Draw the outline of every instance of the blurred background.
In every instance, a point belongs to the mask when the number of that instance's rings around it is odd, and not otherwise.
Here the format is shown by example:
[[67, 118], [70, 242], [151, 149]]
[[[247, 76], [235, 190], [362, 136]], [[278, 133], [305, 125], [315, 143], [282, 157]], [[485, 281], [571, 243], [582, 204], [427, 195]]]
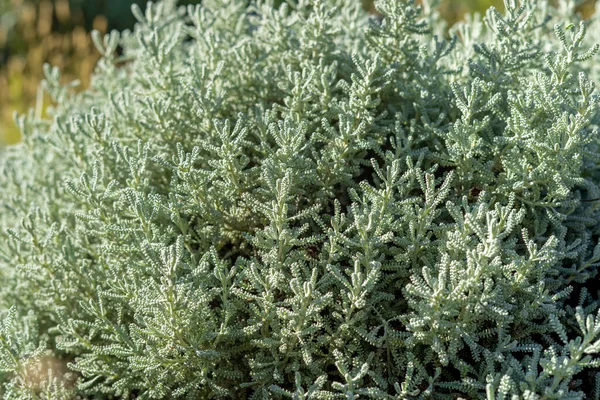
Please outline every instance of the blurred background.
[[[19, 139], [19, 133], [13, 121], [13, 112], [23, 113], [35, 104], [39, 83], [43, 76], [42, 65], [47, 62], [61, 69], [63, 78], [66, 82], [78, 79], [81, 83], [80, 89], [84, 89], [89, 85], [90, 77], [99, 56], [91, 41], [89, 33], [94, 28], [104, 33], [113, 29], [123, 30], [132, 27], [135, 21], [130, 10], [134, 2], [143, 8], [147, 0], [0, 0], [0, 144], [16, 143]], [[444, 0], [442, 6], [443, 16], [451, 23], [463, 17], [465, 13], [482, 12], [493, 5], [502, 10], [502, 0]], [[596, 0], [588, 0], [582, 6], [582, 13], [591, 13]], [[362, 0], [366, 10], [374, 11], [372, 0]], [[180, 0], [180, 4], [198, 3], [202, 0]]]

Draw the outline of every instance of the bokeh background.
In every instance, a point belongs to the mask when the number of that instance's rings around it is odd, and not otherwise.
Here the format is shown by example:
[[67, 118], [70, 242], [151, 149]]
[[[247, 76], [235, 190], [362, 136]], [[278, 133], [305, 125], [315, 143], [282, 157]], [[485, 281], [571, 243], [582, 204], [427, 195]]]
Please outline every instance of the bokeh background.
[[[144, 8], [147, 0], [0, 0], [0, 144], [9, 144], [18, 142], [20, 136], [13, 119], [14, 112], [22, 113], [34, 106], [38, 97], [43, 95], [39, 90], [39, 84], [43, 76], [42, 68], [45, 62], [59, 67], [66, 82], [76, 80], [81, 82], [80, 89], [84, 89], [89, 85], [90, 77], [99, 56], [91, 40], [89, 33], [94, 28], [103, 33], [113, 29], [124, 30], [132, 27], [135, 21], [130, 11], [132, 3], [136, 3]], [[492, 5], [502, 10], [502, 0], [443, 0], [441, 8], [442, 14], [451, 24], [468, 13], [482, 12]], [[581, 6], [581, 10], [584, 15], [593, 12], [595, 0], [587, 0]], [[362, 0], [366, 10], [374, 11], [372, 0]], [[180, 0], [180, 4], [198, 3], [202, 0]], [[48, 100], [41, 103], [48, 104]]]

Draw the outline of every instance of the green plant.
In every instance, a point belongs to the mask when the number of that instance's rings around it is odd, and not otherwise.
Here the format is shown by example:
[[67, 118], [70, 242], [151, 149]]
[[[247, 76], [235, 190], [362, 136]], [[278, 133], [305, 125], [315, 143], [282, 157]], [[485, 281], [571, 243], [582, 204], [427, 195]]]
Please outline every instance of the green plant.
[[434, 6], [388, 0], [375, 3], [383, 19], [365, 14], [359, 2], [339, 0], [297, 0], [275, 8], [271, 2], [214, 0], [184, 9], [167, 0], [133, 12], [139, 22], [132, 32], [93, 37], [102, 55], [87, 91], [79, 93], [59, 84], [59, 70], [47, 67], [44, 88], [53, 97], [52, 119], [36, 118], [33, 112], [18, 119], [24, 142], [1, 154], [0, 308], [7, 314], [0, 328], [0, 377], [6, 399], [133, 398], [450, 399], [568, 399], [599, 398], [600, 332], [596, 279], [600, 258], [598, 138], [597, 45], [588, 43], [586, 30], [598, 27], [575, 20], [573, 2], [555, 8], [544, 1], [506, 1], [504, 15], [491, 8], [482, 21], [476, 16], [451, 28], [449, 40], [433, 34], [446, 32]]
[[[85, 29], [97, 29], [104, 32], [114, 29], [131, 29], [136, 21], [129, 10], [134, 2], [142, 7], [147, 1], [134, 0], [0, 0], [0, 144], [14, 143], [21, 139], [18, 130], [13, 120], [13, 112], [23, 113], [30, 107], [36, 107], [39, 85], [43, 75], [42, 67], [46, 62], [61, 68], [63, 80], [77, 80], [81, 82], [80, 89], [87, 88], [92, 71], [98, 59], [98, 54]], [[197, 0], [186, 0], [186, 4], [197, 2]]]

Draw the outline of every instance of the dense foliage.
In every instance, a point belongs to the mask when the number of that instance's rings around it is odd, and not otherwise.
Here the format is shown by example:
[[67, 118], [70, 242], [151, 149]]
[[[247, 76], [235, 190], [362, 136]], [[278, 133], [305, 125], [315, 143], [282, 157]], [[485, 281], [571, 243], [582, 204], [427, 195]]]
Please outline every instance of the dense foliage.
[[383, 0], [375, 3], [383, 18], [367, 15], [355, 0], [291, 0], [276, 8], [268, 1], [206, 0], [201, 6], [179, 7], [167, 0], [133, 12], [139, 22], [132, 32], [93, 37], [102, 55], [89, 90], [79, 93], [59, 84], [59, 70], [48, 68], [44, 88], [55, 100], [51, 121], [31, 113], [18, 119], [25, 141], [4, 151], [0, 163], [0, 310], [0, 379], [3, 399], [208, 399], [212, 398], [257, 399], [430, 399], [579, 399], [600, 397], [600, 325], [597, 269], [600, 264], [599, 111], [597, 51], [594, 21], [579, 22], [568, 0], [555, 9], [545, 1], [507, 1], [504, 15], [491, 8], [483, 19], [474, 17], [447, 30], [432, 4]]

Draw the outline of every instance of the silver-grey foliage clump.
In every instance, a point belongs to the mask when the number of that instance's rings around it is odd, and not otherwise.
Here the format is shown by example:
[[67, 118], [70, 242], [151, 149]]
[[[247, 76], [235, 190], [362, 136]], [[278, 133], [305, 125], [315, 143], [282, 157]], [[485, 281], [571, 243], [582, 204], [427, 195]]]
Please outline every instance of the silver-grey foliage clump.
[[18, 119], [25, 141], [3, 152], [0, 167], [0, 310], [0, 379], [3, 399], [370, 399], [598, 399], [600, 395], [600, 325], [597, 271], [600, 264], [600, 189], [598, 65], [595, 21], [579, 22], [573, 2], [507, 1], [504, 15], [493, 9], [447, 30], [433, 4], [383, 0], [375, 3], [383, 18], [367, 15], [356, 0], [291, 0], [276, 8], [270, 1], [207, 0], [200, 6], [179, 9], [172, 0], [150, 5], [144, 15], [134, 7], [138, 23], [133, 31], [93, 38], [103, 57], [94, 73], [92, 87], [81, 93], [59, 83], [59, 71], [47, 68], [44, 86], [55, 102], [49, 119], [33, 112]]

